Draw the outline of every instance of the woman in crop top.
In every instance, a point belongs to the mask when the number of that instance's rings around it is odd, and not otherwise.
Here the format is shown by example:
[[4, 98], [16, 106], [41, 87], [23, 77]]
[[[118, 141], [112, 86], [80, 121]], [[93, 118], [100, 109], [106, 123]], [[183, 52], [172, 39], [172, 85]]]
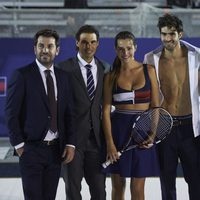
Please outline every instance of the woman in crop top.
[[[134, 59], [134, 55], [136, 48], [135, 38], [132, 33], [125, 31], [117, 34], [115, 38], [115, 48], [117, 56], [114, 62], [112, 71], [105, 76], [104, 85], [103, 121], [103, 127], [106, 140], [107, 150], [107, 154], [106, 159], [111, 159], [113, 163], [102, 171], [111, 174], [112, 186], [112, 200], [124, 200], [125, 183], [126, 177], [130, 177], [131, 181], [130, 186], [132, 199], [137, 200], [144, 200], [144, 191], [145, 177], [154, 176], [159, 176], [159, 166], [155, 146], [145, 145], [141, 146], [141, 148], [137, 148], [126, 152], [119, 158], [117, 151], [121, 149], [130, 133], [134, 121], [139, 113], [146, 110], [150, 107], [159, 106], [159, 91], [155, 71], [153, 67], [148, 65], [144, 65]], [[115, 105], [115, 111], [111, 114], [111, 106]]]

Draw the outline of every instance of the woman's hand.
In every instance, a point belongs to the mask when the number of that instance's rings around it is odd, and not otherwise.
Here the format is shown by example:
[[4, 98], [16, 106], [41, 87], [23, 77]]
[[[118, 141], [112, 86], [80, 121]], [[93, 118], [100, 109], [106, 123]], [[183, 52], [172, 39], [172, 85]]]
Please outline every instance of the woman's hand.
[[107, 147], [107, 160], [110, 160], [112, 162], [110, 163], [116, 162], [119, 158], [119, 154], [114, 144], [108, 144]]

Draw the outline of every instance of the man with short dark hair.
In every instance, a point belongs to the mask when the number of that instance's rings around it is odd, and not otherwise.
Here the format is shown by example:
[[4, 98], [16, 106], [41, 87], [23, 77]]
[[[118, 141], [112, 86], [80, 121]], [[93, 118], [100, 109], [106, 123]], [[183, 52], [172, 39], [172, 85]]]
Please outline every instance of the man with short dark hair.
[[72, 161], [74, 154], [75, 141], [73, 103], [71, 89], [69, 83], [67, 74], [63, 71], [54, 67], [54, 59], [59, 53], [59, 35], [55, 30], [45, 29], [37, 32], [34, 38], [34, 50], [36, 57], [34, 62], [15, 71], [8, 85], [8, 91], [6, 104], [5, 108], [10, 140], [15, 149], [16, 153], [19, 157], [19, 163], [22, 180], [24, 195], [25, 200], [55, 200], [57, 188], [60, 176], [61, 162], [68, 163]]
[[84, 25], [76, 32], [76, 46], [78, 50], [77, 56], [69, 59], [59, 64], [61, 68], [69, 73], [71, 80], [75, 110], [76, 121], [77, 143], [75, 151], [75, 156], [73, 161], [67, 165], [63, 165], [64, 173], [64, 179], [66, 187], [66, 195], [71, 200], [81, 200], [81, 182], [84, 177], [89, 187], [91, 198], [91, 200], [106, 200], [105, 183], [105, 176], [101, 172], [101, 167], [102, 159], [101, 161], [102, 142], [103, 136], [101, 124], [101, 115], [102, 93], [104, 72], [108, 71], [109, 65], [106, 66], [103, 62], [94, 56], [99, 44], [99, 33], [94, 26]]
[[162, 142], [158, 145], [159, 151], [161, 175], [160, 178], [161, 182], [162, 198], [164, 200], [176, 200], [176, 174], [178, 162], [180, 160], [183, 170], [184, 178], [188, 185], [190, 200], [198, 200], [200, 197], [200, 172], [198, 164], [198, 155], [197, 138], [200, 134], [199, 98], [200, 92], [200, 49], [180, 39], [183, 37], [183, 27], [182, 22], [177, 16], [166, 14], [158, 19], [158, 24], [162, 45], [148, 54], [146, 53], [144, 62], [155, 66], [160, 87], [162, 99], [162, 106], [172, 115], [174, 122], [171, 134]]

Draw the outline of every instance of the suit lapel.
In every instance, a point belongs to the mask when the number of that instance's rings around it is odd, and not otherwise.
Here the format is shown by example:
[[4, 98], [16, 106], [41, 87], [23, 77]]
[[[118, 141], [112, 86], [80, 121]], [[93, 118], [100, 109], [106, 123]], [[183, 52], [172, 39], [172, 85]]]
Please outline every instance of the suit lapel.
[[95, 60], [97, 67], [97, 85], [96, 87], [94, 101], [96, 97], [97, 98], [100, 94], [101, 97], [102, 91], [103, 79], [104, 75], [104, 71], [102, 67], [98, 61], [97, 59]]
[[35, 61], [33, 64], [32, 71], [33, 69], [33, 73], [34, 83], [36, 88], [41, 95], [40, 95], [42, 98], [44, 103], [47, 107], [49, 110], [48, 98], [46, 94], [46, 93], [43, 81], [41, 75], [39, 71], [39, 69]]
[[[87, 88], [82, 75], [80, 67], [78, 62], [78, 58], [76, 58], [72, 61], [74, 62], [73, 69], [74, 74], [73, 72], [73, 74], [74, 76], [83, 88], [86, 94], [88, 95]], [[88, 97], [89, 99], [89, 96]]]

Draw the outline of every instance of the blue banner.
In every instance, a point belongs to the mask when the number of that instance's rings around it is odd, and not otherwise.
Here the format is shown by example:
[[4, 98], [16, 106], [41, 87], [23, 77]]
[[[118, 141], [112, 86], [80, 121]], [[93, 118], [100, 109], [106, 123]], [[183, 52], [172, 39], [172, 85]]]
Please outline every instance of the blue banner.
[[[0, 40], [1, 51], [0, 53], [1, 57], [0, 58], [0, 137], [8, 136], [8, 131], [5, 124], [4, 109], [5, 102], [6, 98], [6, 87], [11, 75], [15, 69], [26, 65], [32, 62], [35, 58], [33, 47], [33, 39], [17, 38], [5, 38]], [[115, 57], [114, 42], [113, 38], [100, 38], [100, 44], [96, 54], [96, 56], [106, 61], [111, 64]], [[138, 38], [137, 41], [137, 50], [135, 55], [136, 59], [142, 62], [143, 60], [144, 54], [154, 49], [160, 45], [160, 39]], [[55, 62], [59, 62], [68, 58], [76, 55], [76, 47], [74, 38], [67, 38], [65, 39], [61, 39], [61, 48], [60, 53], [57, 57]], [[196, 46], [200, 46], [200, 38], [187, 38], [187, 41], [191, 43]]]

